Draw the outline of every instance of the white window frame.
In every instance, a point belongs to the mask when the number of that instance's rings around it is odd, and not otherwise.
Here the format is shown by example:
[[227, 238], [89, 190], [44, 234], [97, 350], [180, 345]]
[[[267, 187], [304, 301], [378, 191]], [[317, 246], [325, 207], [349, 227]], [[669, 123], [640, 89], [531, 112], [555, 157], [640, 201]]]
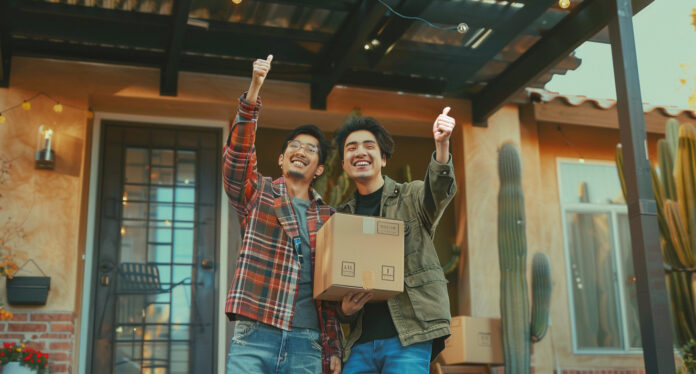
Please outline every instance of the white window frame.
[[[566, 281], [568, 291], [572, 346], [573, 354], [582, 355], [631, 355], [643, 353], [643, 348], [629, 347], [629, 335], [626, 314], [627, 310], [624, 284], [620, 280], [624, 279], [624, 271], [621, 264], [618, 219], [619, 214], [628, 214], [626, 204], [563, 203], [563, 196], [564, 187], [561, 175], [561, 164], [586, 164], [611, 166], [616, 168], [615, 162], [600, 160], [582, 160], [566, 158], [557, 158], [557, 173], [560, 209], [566, 265]], [[612, 263], [613, 280], [618, 292], [617, 305], [620, 317], [620, 324], [619, 329], [621, 337], [621, 348], [578, 348], [575, 315], [575, 308], [569, 237], [567, 230], [567, 213], [588, 213], [607, 214], [609, 218]]]

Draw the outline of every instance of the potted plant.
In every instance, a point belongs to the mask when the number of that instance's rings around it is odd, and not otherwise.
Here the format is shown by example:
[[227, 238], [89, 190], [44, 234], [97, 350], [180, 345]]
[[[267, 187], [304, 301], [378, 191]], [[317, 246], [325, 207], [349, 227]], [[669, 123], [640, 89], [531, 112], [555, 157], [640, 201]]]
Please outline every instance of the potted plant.
[[48, 354], [28, 347], [23, 343], [17, 344], [13, 342], [11, 343], [3, 343], [3, 347], [0, 351], [0, 363], [2, 366], [2, 374], [43, 374], [48, 373]]

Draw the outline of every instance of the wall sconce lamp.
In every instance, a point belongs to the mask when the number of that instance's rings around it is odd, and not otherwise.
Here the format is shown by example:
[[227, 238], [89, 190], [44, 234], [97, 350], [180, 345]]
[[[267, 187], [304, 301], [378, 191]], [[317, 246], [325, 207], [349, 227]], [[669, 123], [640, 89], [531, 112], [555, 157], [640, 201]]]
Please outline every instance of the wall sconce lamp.
[[51, 148], [52, 140], [54, 134], [53, 130], [42, 125], [38, 128], [38, 135], [36, 151], [35, 164], [35, 169], [54, 169], [54, 152]]

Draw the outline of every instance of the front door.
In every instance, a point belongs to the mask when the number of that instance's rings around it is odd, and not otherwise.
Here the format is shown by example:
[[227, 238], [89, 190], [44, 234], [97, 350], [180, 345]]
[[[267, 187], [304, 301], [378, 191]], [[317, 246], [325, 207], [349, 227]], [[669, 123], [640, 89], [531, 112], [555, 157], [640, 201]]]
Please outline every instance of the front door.
[[160, 126], [135, 123], [102, 123], [99, 199], [96, 244], [92, 317], [91, 373], [214, 373], [216, 365], [215, 315], [217, 266], [219, 233], [221, 131], [217, 129]]

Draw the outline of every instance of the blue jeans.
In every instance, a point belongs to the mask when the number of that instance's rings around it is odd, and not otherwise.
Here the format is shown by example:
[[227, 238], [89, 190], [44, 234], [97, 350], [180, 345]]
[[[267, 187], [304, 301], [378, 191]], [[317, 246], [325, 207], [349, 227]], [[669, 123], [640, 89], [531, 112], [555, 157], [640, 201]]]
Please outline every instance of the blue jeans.
[[380, 339], [369, 342], [356, 345], [352, 347], [350, 355], [342, 371], [343, 374], [424, 374], [429, 373], [432, 345], [431, 341], [413, 344], [403, 347], [397, 337], [386, 339]]
[[249, 321], [235, 321], [234, 333], [227, 358], [226, 369], [226, 374], [276, 374], [287, 373], [316, 374], [321, 372], [322, 365], [321, 358], [322, 350], [319, 331], [309, 329], [297, 329], [290, 331], [283, 330], [257, 322]]

